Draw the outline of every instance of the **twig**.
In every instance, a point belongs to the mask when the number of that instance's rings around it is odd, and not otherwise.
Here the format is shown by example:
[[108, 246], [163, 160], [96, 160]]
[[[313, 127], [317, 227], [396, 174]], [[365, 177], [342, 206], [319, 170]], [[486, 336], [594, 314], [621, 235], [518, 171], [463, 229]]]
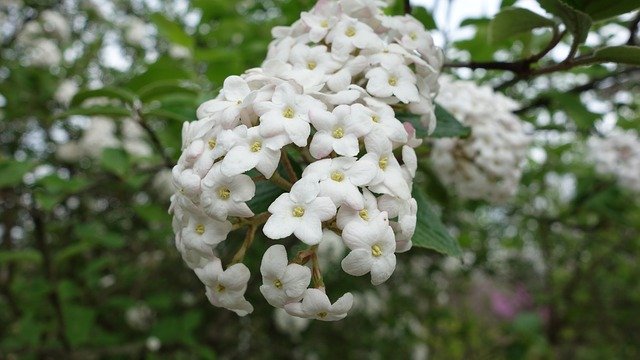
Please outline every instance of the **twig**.
[[243, 243], [234, 256], [230, 264], [231, 265], [242, 262], [245, 256], [247, 250], [251, 245], [255, 237], [257, 229], [257, 224], [251, 224], [248, 229]]
[[634, 18], [630, 23], [628, 28], [630, 32], [628, 40], [626, 43], [628, 45], [632, 45], [632, 46], [637, 44], [636, 34], [640, 25], [640, 11], [639, 11]]
[[135, 120], [139, 123], [148, 135], [153, 145], [162, 158], [164, 164], [167, 169], [172, 169], [175, 165], [170, 157], [166, 153], [164, 148], [159, 138], [155, 132], [147, 122], [144, 117], [140, 108], [140, 104], [134, 102], [133, 108], [133, 112]]
[[315, 288], [323, 288], [324, 284], [322, 275], [317, 255], [317, 251], [318, 245], [313, 245], [310, 250], [312, 251], [311, 255], [312, 267], [312, 280]]
[[404, 14], [411, 14], [412, 12], [412, 7], [410, 1], [411, 0], [404, 0]]
[[295, 183], [298, 180], [297, 175], [292, 165], [286, 152], [287, 151], [282, 151], [282, 155], [281, 156], [283, 165], [291, 183]]
[[56, 320], [58, 324], [57, 336], [67, 354], [71, 352], [71, 345], [66, 333], [66, 324], [63, 312], [61, 298], [57, 286], [57, 281], [51, 253], [50, 249], [47, 243], [44, 216], [38, 209], [33, 208], [31, 211], [31, 216], [34, 223], [36, 244], [43, 258], [43, 270], [51, 288], [48, 295], [50, 302], [54, 308]]
[[287, 191], [291, 190], [292, 184], [288, 181], [278, 174], [278, 172], [274, 172], [274, 173], [269, 180], [276, 185], [283, 189]]

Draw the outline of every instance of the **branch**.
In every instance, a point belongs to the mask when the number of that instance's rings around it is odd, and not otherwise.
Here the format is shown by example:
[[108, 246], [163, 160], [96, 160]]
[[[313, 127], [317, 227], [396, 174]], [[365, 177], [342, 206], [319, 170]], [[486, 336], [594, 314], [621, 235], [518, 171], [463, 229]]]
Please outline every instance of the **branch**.
[[283, 165], [291, 183], [294, 183], [298, 181], [297, 175], [292, 165], [286, 152], [287, 151], [282, 151], [282, 155], [281, 156]]
[[404, 14], [411, 14], [412, 12], [412, 7], [410, 1], [411, 0], [404, 0]]
[[40, 210], [33, 208], [31, 211], [31, 216], [34, 223], [34, 235], [38, 249], [42, 255], [43, 261], [43, 270], [51, 288], [48, 295], [50, 301], [55, 311], [55, 315], [58, 326], [57, 332], [57, 336], [67, 354], [71, 352], [71, 345], [69, 340], [66, 335], [66, 325], [62, 307], [61, 298], [57, 286], [57, 281], [53, 264], [51, 252], [46, 238], [47, 234], [44, 220], [44, 216]]
[[148, 135], [153, 145], [157, 151], [160, 155], [166, 168], [172, 169], [175, 165], [170, 157], [166, 153], [164, 148], [159, 138], [155, 132], [151, 127], [146, 121], [142, 113], [139, 103], [134, 103], [133, 108], [133, 112], [134, 118], [142, 127]]
[[630, 23], [628, 28], [630, 32], [629, 37], [629, 38], [626, 44], [628, 45], [632, 45], [632, 46], [637, 44], [636, 34], [638, 31], [640, 24], [640, 10], [636, 15], [635, 17]]

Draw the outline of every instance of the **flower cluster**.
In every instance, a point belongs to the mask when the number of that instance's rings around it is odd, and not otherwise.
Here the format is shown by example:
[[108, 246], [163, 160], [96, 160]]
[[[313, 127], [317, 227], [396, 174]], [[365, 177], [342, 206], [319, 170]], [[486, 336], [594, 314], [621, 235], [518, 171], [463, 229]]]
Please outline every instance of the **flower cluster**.
[[464, 139], [446, 138], [434, 140], [431, 156], [434, 170], [442, 182], [448, 186], [452, 186], [460, 197], [468, 199], [483, 199], [491, 202], [498, 203], [506, 201], [516, 193], [530, 140], [520, 119], [511, 112], [519, 107], [513, 100], [495, 92], [487, 86], [480, 86], [468, 81], [455, 81], [442, 76], [440, 91], [436, 100], [440, 104], [471, 130], [471, 135]]
[[595, 169], [599, 174], [615, 176], [620, 186], [634, 192], [640, 193], [640, 139], [636, 130], [623, 130], [615, 127], [606, 137], [591, 136], [587, 143], [590, 159], [595, 165]]
[[[206, 294], [212, 304], [229, 309], [242, 316], [254, 310], [244, 296], [251, 274], [243, 260], [259, 226], [264, 224], [263, 234], [274, 240], [295, 237], [308, 247], [290, 258], [284, 245], [287, 241], [270, 246], [263, 256], [260, 269], [263, 285], [259, 288], [268, 303], [294, 316], [328, 321], [344, 318], [354, 302], [350, 292], [333, 302], [327, 297], [320, 267], [323, 246], [330, 253], [344, 245], [350, 252], [341, 260], [341, 268], [348, 274], [358, 276], [369, 274], [374, 285], [382, 284], [392, 275], [396, 264], [395, 252], [408, 251], [415, 228], [417, 205], [410, 192], [418, 161], [412, 146], [419, 145], [412, 127], [396, 119], [395, 110], [417, 113], [427, 128], [435, 127], [432, 101], [443, 56], [421, 24], [410, 16], [386, 16], [380, 9], [381, 1], [357, 0], [320, 0], [312, 10], [304, 13], [292, 26], [275, 28], [267, 57], [260, 68], [251, 69], [242, 75], [227, 77], [217, 97], [202, 104], [197, 111], [198, 120], [183, 125], [183, 152], [173, 172], [176, 191], [170, 208], [178, 251], [206, 286]], [[265, 213], [255, 214], [248, 202], [255, 196], [258, 181], [270, 181], [286, 191], [272, 202]], [[241, 245], [220, 247], [231, 231], [247, 226], [245, 241]], [[239, 247], [226, 268], [221, 261], [221, 248]], [[296, 172], [292, 160], [303, 169]]]
[[27, 22], [17, 38], [18, 47], [25, 49], [25, 59], [28, 64], [41, 67], [47, 67], [59, 65], [62, 60], [62, 52], [59, 46], [69, 41], [71, 34], [71, 29], [65, 17], [61, 14], [55, 11], [49, 10], [44, 10], [36, 21]]

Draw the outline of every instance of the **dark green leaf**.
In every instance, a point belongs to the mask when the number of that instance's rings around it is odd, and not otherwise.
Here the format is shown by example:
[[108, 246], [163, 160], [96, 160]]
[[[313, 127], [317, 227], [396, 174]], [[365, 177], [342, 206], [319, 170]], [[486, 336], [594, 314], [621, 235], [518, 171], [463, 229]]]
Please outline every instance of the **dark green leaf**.
[[523, 8], [508, 7], [500, 11], [491, 22], [489, 26], [489, 37], [492, 42], [496, 43], [509, 38], [513, 35], [525, 32], [528, 32], [534, 29], [544, 27], [552, 27], [556, 24], [554, 21]]
[[191, 121], [193, 119], [183, 115], [179, 113], [168, 110], [156, 108], [157, 109], [149, 109], [143, 111], [143, 115], [148, 115], [155, 116], [159, 118], [171, 120], [176, 121], [182, 123], [186, 121]]
[[71, 102], [71, 106], [77, 106], [81, 104], [87, 99], [104, 98], [120, 100], [126, 103], [130, 103], [134, 102], [136, 98], [135, 94], [125, 89], [116, 87], [107, 87], [103, 88], [90, 90], [84, 90], [77, 93], [73, 98]]
[[82, 345], [90, 341], [96, 317], [96, 311], [91, 308], [74, 305], [66, 307], [63, 312], [65, 318], [66, 330], [67, 337], [73, 346]]
[[587, 14], [595, 21], [601, 20], [627, 13], [636, 9], [640, 8], [640, 3], [636, 0], [618, 0], [614, 1], [592, 0], [564, 0], [568, 5]]
[[9, 251], [0, 251], [0, 263], [4, 264], [8, 264], [10, 262], [39, 263], [41, 260], [41, 253], [33, 249], [16, 249]]
[[125, 107], [111, 106], [93, 106], [89, 107], [82, 107], [70, 109], [67, 111], [57, 115], [57, 118], [63, 118], [75, 115], [90, 116], [98, 116], [121, 117], [126, 117], [131, 115], [131, 111]]
[[412, 240], [415, 247], [428, 248], [450, 256], [461, 256], [461, 250], [456, 239], [451, 236], [437, 214], [431, 208], [430, 203], [422, 189], [414, 187], [413, 196], [416, 200], [418, 205], [416, 230]]
[[24, 175], [34, 168], [36, 164], [31, 162], [23, 162], [12, 159], [4, 159], [0, 161], [0, 188], [18, 186], [22, 181]]
[[180, 25], [164, 16], [163, 14], [159, 13], [155, 13], [151, 15], [151, 19], [157, 27], [160, 34], [166, 38], [173, 43], [184, 46], [189, 48], [193, 48], [193, 39], [190, 35], [186, 33]]
[[599, 60], [603, 62], [611, 62], [623, 64], [634, 65], [640, 65], [640, 47], [636, 46], [612, 46], [599, 49], [594, 53], [594, 57]]
[[459, 137], [463, 138], [469, 136], [471, 132], [470, 128], [465, 126], [459, 121], [449, 112], [437, 103], [435, 105], [435, 115], [437, 120], [436, 127], [434, 131], [431, 135], [431, 137], [439, 138], [444, 137]]
[[108, 148], [103, 150], [101, 158], [101, 164], [103, 168], [118, 175], [122, 177], [126, 174], [129, 169], [130, 165], [130, 160], [128, 155], [125, 150], [112, 148]]
[[435, 21], [431, 13], [427, 11], [427, 9], [421, 6], [414, 6], [412, 10], [412, 15], [424, 25], [426, 29], [431, 30], [437, 28]]
[[180, 80], [163, 80], [151, 83], [141, 88], [138, 92], [139, 98], [144, 102], [145, 102], [162, 97], [166, 95], [185, 94], [196, 96], [198, 95], [198, 89], [191, 83]]
[[256, 184], [256, 193], [254, 197], [247, 204], [255, 214], [258, 214], [267, 211], [269, 205], [281, 194], [285, 192], [283, 190], [269, 181], [263, 181]]
[[582, 11], [576, 9], [572, 7], [565, 2], [560, 0], [539, 0], [540, 5], [549, 12], [559, 17], [567, 27], [567, 28], [574, 38], [574, 43], [581, 44], [585, 42], [590, 28], [592, 24], [592, 20], [590, 16]]

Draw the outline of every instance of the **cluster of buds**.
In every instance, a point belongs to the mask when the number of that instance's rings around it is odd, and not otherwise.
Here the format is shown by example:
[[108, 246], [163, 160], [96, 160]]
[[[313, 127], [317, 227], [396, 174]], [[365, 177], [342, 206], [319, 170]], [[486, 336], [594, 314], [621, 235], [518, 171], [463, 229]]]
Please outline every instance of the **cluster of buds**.
[[[340, 239], [350, 251], [340, 264], [345, 273], [356, 276], [370, 274], [373, 285], [384, 283], [392, 274], [396, 265], [395, 253], [408, 250], [415, 227], [417, 206], [411, 191], [417, 165], [416, 151], [409, 145], [418, 144], [413, 127], [398, 120], [396, 110], [420, 115], [426, 127], [434, 128], [433, 101], [443, 57], [420, 22], [410, 16], [387, 16], [380, 10], [381, 2], [365, 0], [321, 0], [291, 26], [275, 28], [267, 57], [262, 66], [226, 79], [218, 96], [200, 106], [197, 121], [185, 123], [183, 130], [183, 152], [173, 173], [176, 190], [170, 209], [178, 248], [187, 264], [204, 284], [209, 302], [244, 316], [254, 309], [244, 296], [251, 274], [243, 260], [260, 226], [266, 238], [280, 241], [265, 251], [260, 268], [263, 284], [259, 289], [269, 303], [295, 316], [323, 320], [337, 320], [345, 317], [354, 302], [350, 292], [332, 303], [326, 293], [317, 251], [322, 242]], [[247, 203], [267, 180], [286, 191], [270, 204], [267, 212], [256, 214]], [[222, 246], [231, 231], [247, 228], [244, 241], [236, 246]], [[295, 237], [307, 247], [290, 257], [282, 239]], [[238, 248], [227, 265], [223, 264], [221, 249]]]
[[434, 170], [444, 184], [453, 187], [459, 196], [466, 199], [482, 199], [494, 203], [502, 203], [511, 198], [516, 192], [520, 181], [530, 139], [525, 131], [522, 121], [512, 112], [519, 107], [516, 102], [486, 86], [479, 86], [469, 81], [456, 81], [442, 76], [437, 101], [441, 105], [471, 130], [471, 135], [466, 139], [446, 138], [434, 140], [431, 158]]
[[594, 163], [596, 171], [600, 174], [614, 176], [620, 186], [636, 193], [640, 193], [640, 179], [639, 175], [640, 163], [640, 139], [636, 130], [623, 130], [619, 128], [615, 128], [605, 137], [592, 136], [587, 143], [590, 159]]

